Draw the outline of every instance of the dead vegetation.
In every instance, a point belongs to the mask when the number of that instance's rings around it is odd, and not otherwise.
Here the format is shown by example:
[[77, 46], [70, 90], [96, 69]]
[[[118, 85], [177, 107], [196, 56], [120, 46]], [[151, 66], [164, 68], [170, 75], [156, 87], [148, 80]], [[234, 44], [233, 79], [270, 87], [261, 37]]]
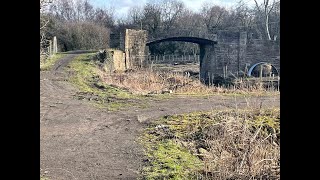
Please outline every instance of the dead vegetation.
[[185, 94], [195, 95], [216, 94], [222, 93], [223, 94], [245, 94], [249, 93], [254, 95], [255, 94], [264, 94], [271, 93], [276, 94], [278, 92], [271, 88], [267, 89], [263, 88], [259, 82], [255, 82], [243, 81], [239, 82], [235, 85], [233, 84], [225, 86], [225, 85], [216, 85], [207, 86], [203, 84], [196, 78], [192, 77], [186, 73], [173, 72], [167, 71], [155, 71], [148, 69], [144, 69], [144, 70], [113, 73], [108, 73], [108, 71], [100, 70], [99, 73], [105, 83], [113, 85], [119, 87], [124, 88], [135, 94], [162, 94], [166, 93]]
[[148, 159], [146, 167], [143, 169], [144, 177], [151, 179], [163, 178], [168, 179], [269, 179], [280, 179], [280, 113], [279, 109], [270, 109], [266, 110], [256, 109], [252, 110], [234, 110], [204, 113], [198, 113], [170, 116], [164, 118], [152, 124], [141, 138], [145, 148]]

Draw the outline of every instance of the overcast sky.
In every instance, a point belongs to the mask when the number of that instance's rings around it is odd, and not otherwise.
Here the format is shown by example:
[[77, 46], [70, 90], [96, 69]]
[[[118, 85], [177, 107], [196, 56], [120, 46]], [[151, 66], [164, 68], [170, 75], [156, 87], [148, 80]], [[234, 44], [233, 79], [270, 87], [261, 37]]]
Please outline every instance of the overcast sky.
[[[112, 8], [115, 12], [115, 16], [119, 18], [125, 16], [128, 11], [130, 7], [138, 6], [142, 6], [148, 2], [153, 1], [151, 0], [90, 0], [91, 3], [96, 7], [101, 7]], [[229, 7], [236, 4], [239, 0], [182, 0], [187, 8], [193, 11], [197, 12], [200, 8], [203, 3], [207, 2], [219, 5], [226, 7]], [[245, 0], [244, 2], [249, 3], [247, 4], [252, 5], [254, 4], [254, 0]]]

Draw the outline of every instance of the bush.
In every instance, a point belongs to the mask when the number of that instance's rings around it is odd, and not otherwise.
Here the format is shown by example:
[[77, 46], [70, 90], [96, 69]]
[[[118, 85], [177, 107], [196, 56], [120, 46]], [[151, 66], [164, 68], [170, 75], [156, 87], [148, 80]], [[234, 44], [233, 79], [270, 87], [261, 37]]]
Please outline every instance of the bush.
[[94, 50], [101, 49], [105, 49], [109, 47], [109, 35], [110, 31], [106, 28], [91, 22], [64, 22], [66, 23], [61, 23], [55, 27], [57, 32], [56, 33], [59, 45], [62, 51], [77, 50], [85, 50], [96, 49]]

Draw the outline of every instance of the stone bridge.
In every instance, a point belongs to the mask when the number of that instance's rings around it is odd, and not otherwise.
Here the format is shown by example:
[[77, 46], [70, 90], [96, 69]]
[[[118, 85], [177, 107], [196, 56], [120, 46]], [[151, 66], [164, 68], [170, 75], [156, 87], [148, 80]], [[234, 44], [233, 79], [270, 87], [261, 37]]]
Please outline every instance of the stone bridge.
[[118, 48], [123, 51], [123, 56], [122, 54], [120, 60], [124, 65], [124, 69], [132, 69], [141, 67], [147, 64], [146, 59], [149, 50], [149, 46], [155, 46], [162, 42], [175, 41], [195, 43], [199, 45], [200, 53], [200, 78], [201, 82], [208, 84], [213, 77], [217, 75], [225, 77], [231, 74], [238, 74], [246, 71], [247, 66], [262, 61], [275, 63], [280, 60], [270, 60], [270, 57], [276, 56], [279, 53], [276, 46], [265, 45], [265, 43], [260, 43], [256, 44], [257, 41], [250, 40], [247, 36], [247, 32], [234, 32], [232, 36], [229, 34], [224, 35], [222, 34], [211, 34], [207, 32], [195, 29], [190, 30], [166, 31], [171, 33], [156, 33], [148, 35], [147, 30], [141, 30], [125, 29], [125, 30], [120, 37], [120, 42]]
[[215, 56], [214, 45], [217, 44], [216, 38], [216, 34], [211, 34], [205, 33], [202, 31], [195, 32], [185, 31], [180, 31], [175, 34], [165, 34], [161, 35], [161, 34], [157, 35], [157, 37], [149, 37], [148, 42], [147, 41], [146, 46], [150, 46], [155, 45], [162, 42], [172, 41], [176, 41], [185, 42], [195, 43], [199, 45], [200, 53], [200, 81], [206, 84], [208, 84], [209, 80], [213, 78], [215, 72], [213, 72], [215, 65], [216, 67], [215, 60]]
[[193, 30], [188, 29], [186, 30], [180, 29], [177, 31], [168, 31], [165, 33], [156, 33], [153, 35], [148, 35], [147, 30], [140, 30], [126, 29], [123, 38], [122, 36], [123, 42], [119, 49], [123, 49], [125, 55], [124, 56], [125, 69], [137, 68], [141, 67], [146, 64], [146, 56], [149, 51], [148, 47], [155, 45], [162, 42], [173, 41], [187, 42], [199, 44], [200, 54], [200, 81], [208, 85], [210, 79], [212, 79], [215, 74], [214, 70], [217, 68], [213, 68], [218, 65], [215, 59], [215, 52], [214, 47], [217, 42], [216, 40], [217, 38], [216, 34], [211, 34], [205, 31], [194, 28]]

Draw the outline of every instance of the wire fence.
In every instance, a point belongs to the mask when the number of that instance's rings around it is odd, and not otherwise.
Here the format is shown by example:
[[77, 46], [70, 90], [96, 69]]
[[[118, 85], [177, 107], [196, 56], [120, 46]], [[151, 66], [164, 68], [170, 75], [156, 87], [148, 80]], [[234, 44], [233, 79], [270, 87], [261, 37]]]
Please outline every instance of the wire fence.
[[146, 60], [148, 64], [163, 64], [180, 63], [200, 63], [200, 55], [176, 55], [173, 54], [169, 55], [149, 55], [145, 56]]

